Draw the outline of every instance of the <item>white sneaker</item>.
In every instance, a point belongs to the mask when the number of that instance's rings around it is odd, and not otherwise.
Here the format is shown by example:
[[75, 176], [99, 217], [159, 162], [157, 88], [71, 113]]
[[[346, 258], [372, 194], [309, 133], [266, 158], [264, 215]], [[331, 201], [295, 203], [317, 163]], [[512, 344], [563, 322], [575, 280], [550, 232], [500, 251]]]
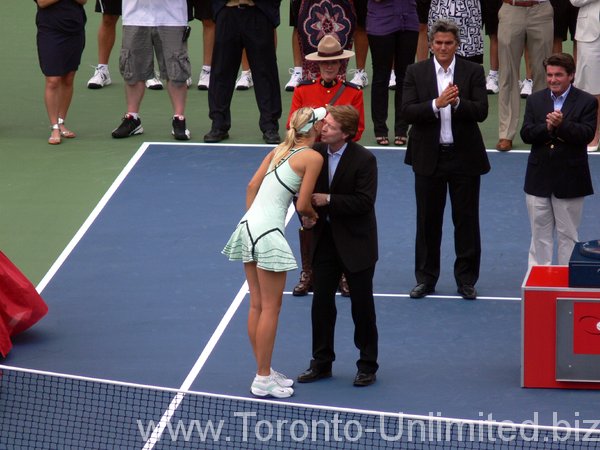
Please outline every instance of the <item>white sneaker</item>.
[[498, 75], [496, 74], [491, 74], [491, 73], [487, 75], [486, 80], [486, 89], [488, 94], [496, 94], [499, 92], [498, 79]]
[[95, 68], [94, 75], [88, 80], [87, 87], [90, 89], [99, 89], [112, 83], [108, 69], [108, 68], [97, 66], [91, 66]]
[[253, 395], [260, 397], [264, 397], [287, 398], [293, 396], [294, 390], [290, 387], [283, 387], [278, 384], [272, 376], [267, 377], [260, 377], [261, 379], [266, 378], [266, 381], [261, 381], [257, 375], [254, 379], [251, 387], [251, 391]]
[[199, 80], [197, 86], [198, 90], [208, 90], [209, 86], [210, 76], [210, 71], [204, 70], [206, 69], [202, 69], [200, 74], [199, 76]]
[[527, 98], [528, 96], [532, 94], [533, 82], [531, 79], [524, 79], [522, 83], [521, 84], [520, 97], [523, 98]]
[[294, 380], [287, 377], [283, 374], [274, 370], [275, 369], [271, 368], [271, 377], [282, 387], [284, 387], [288, 388], [293, 386], [294, 382]]
[[396, 88], [396, 79], [395, 72], [392, 70], [390, 74], [390, 76], [388, 86], [389, 90], [395, 90]]
[[368, 77], [367, 73], [363, 70], [359, 69], [354, 69], [354, 71], [350, 71], [351, 73], [354, 72], [354, 76], [350, 82], [353, 84], [363, 88], [367, 86], [369, 82], [368, 81]]
[[289, 81], [288, 82], [285, 86], [285, 91], [292, 92], [298, 85], [302, 80], [302, 73], [300, 72], [296, 72], [293, 68], [289, 68], [289, 72], [291, 76]]
[[154, 78], [150, 79], [149, 79], [145, 82], [145, 86], [149, 89], [154, 90], [161, 90], [163, 89], [163, 85], [159, 77], [159, 73], [156, 73]]
[[235, 89], [238, 90], [247, 90], [254, 86], [253, 85], [252, 75], [250, 70], [246, 71], [242, 71], [236, 83]]

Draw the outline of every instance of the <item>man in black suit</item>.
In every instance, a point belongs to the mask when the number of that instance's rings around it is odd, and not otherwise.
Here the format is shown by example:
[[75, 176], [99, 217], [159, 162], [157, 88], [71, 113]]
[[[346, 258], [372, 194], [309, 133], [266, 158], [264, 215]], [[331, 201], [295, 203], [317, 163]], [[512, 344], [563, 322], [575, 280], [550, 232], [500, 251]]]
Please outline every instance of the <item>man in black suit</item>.
[[479, 204], [480, 176], [491, 170], [478, 123], [487, 119], [488, 107], [484, 69], [479, 65], [454, 56], [460, 42], [458, 26], [452, 21], [441, 19], [433, 24], [429, 31], [429, 40], [433, 58], [409, 66], [406, 73], [401, 113], [411, 126], [405, 162], [412, 166], [415, 177], [415, 188], [417, 211], [417, 221], [415, 263], [416, 286], [410, 291], [410, 298], [421, 298], [434, 292], [440, 271], [440, 251], [444, 210], [448, 190], [451, 200], [456, 258], [454, 266], [454, 275], [458, 288], [458, 293], [465, 299], [474, 300], [477, 295], [475, 287], [479, 274], [481, 249], [479, 222]]
[[206, 143], [216, 143], [228, 138], [231, 125], [231, 113], [230, 108], [243, 49], [245, 48], [252, 74], [256, 99], [260, 114], [259, 126], [263, 134], [263, 140], [268, 144], [278, 144], [280, 141], [278, 120], [281, 116], [282, 109], [280, 88], [275, 43], [275, 30], [280, 22], [280, 0], [211, 0], [216, 27], [208, 96], [209, 117], [212, 121], [211, 130], [203, 137]]
[[375, 204], [377, 189], [377, 162], [373, 154], [352, 140], [358, 130], [359, 112], [350, 105], [328, 106], [321, 134], [321, 142], [315, 145], [315, 149], [323, 155], [325, 163], [316, 184], [313, 199], [319, 218], [315, 225], [304, 218], [304, 226], [308, 228], [314, 226], [312, 253], [313, 274], [312, 329], [312, 359], [308, 370], [298, 376], [298, 382], [305, 383], [331, 377], [332, 364], [335, 359], [334, 346], [334, 334], [337, 311], [335, 297], [341, 273], [345, 273], [350, 290], [351, 310], [355, 328], [354, 341], [361, 354], [357, 364], [358, 369], [354, 382], [354, 386], [366, 386], [376, 382], [378, 339], [373, 293], [373, 276], [378, 255], [377, 228], [375, 213]]
[[555, 232], [557, 236], [558, 265], [568, 264], [574, 246], [578, 239], [577, 231], [582, 215], [584, 196], [593, 194], [593, 190], [587, 154], [587, 143], [593, 139], [596, 125], [598, 105], [594, 96], [572, 86], [575, 72], [575, 63], [570, 54], [557, 53], [544, 60], [547, 88], [528, 96], [521, 136], [524, 142], [532, 144], [527, 167], [524, 187], [532, 234], [529, 256], [529, 265], [551, 265], [552, 261]]

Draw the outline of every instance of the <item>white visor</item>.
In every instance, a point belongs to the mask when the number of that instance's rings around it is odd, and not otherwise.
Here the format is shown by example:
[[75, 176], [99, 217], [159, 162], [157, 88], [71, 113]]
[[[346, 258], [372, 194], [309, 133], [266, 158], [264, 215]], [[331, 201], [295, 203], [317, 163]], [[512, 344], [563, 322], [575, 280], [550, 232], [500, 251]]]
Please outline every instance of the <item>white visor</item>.
[[315, 123], [325, 118], [327, 111], [323, 106], [318, 108], [313, 108], [311, 117], [308, 121], [302, 128], [297, 131], [300, 133], [308, 133]]

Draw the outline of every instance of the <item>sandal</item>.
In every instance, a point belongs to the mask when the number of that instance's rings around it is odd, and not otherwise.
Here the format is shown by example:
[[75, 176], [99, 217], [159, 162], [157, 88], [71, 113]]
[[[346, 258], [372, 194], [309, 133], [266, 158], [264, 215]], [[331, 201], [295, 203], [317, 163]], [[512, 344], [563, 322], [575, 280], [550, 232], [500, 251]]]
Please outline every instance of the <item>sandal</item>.
[[389, 145], [389, 140], [387, 136], [378, 136], [380, 137], [376, 137], [376, 142], [378, 145], [385, 146]]
[[66, 129], [65, 123], [63, 119], [59, 117], [58, 119], [58, 123], [60, 130], [60, 135], [65, 138], [74, 138], [77, 136], [76, 135], [73, 131]]
[[[48, 140], [48, 144], [53, 145], [57, 145], [61, 143], [61, 136], [60, 129], [58, 124], [53, 124], [51, 127], [52, 132], [51, 135]], [[58, 136], [54, 136], [54, 132], [56, 130], [60, 131]]]
[[394, 140], [394, 145], [397, 146], [405, 146], [407, 143], [407, 137], [405, 136], [396, 136]]

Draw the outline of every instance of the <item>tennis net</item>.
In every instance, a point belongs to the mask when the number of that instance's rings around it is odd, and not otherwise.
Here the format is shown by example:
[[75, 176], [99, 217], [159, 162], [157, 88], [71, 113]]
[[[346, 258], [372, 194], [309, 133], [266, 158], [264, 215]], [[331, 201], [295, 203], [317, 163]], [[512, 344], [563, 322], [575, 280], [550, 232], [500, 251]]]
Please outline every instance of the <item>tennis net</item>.
[[266, 448], [339, 449], [390, 448], [415, 449], [593, 449], [600, 448], [600, 431], [581, 428], [549, 427], [477, 420], [464, 420], [327, 407], [178, 390], [0, 366], [0, 449], [103, 449], [251, 449]]

